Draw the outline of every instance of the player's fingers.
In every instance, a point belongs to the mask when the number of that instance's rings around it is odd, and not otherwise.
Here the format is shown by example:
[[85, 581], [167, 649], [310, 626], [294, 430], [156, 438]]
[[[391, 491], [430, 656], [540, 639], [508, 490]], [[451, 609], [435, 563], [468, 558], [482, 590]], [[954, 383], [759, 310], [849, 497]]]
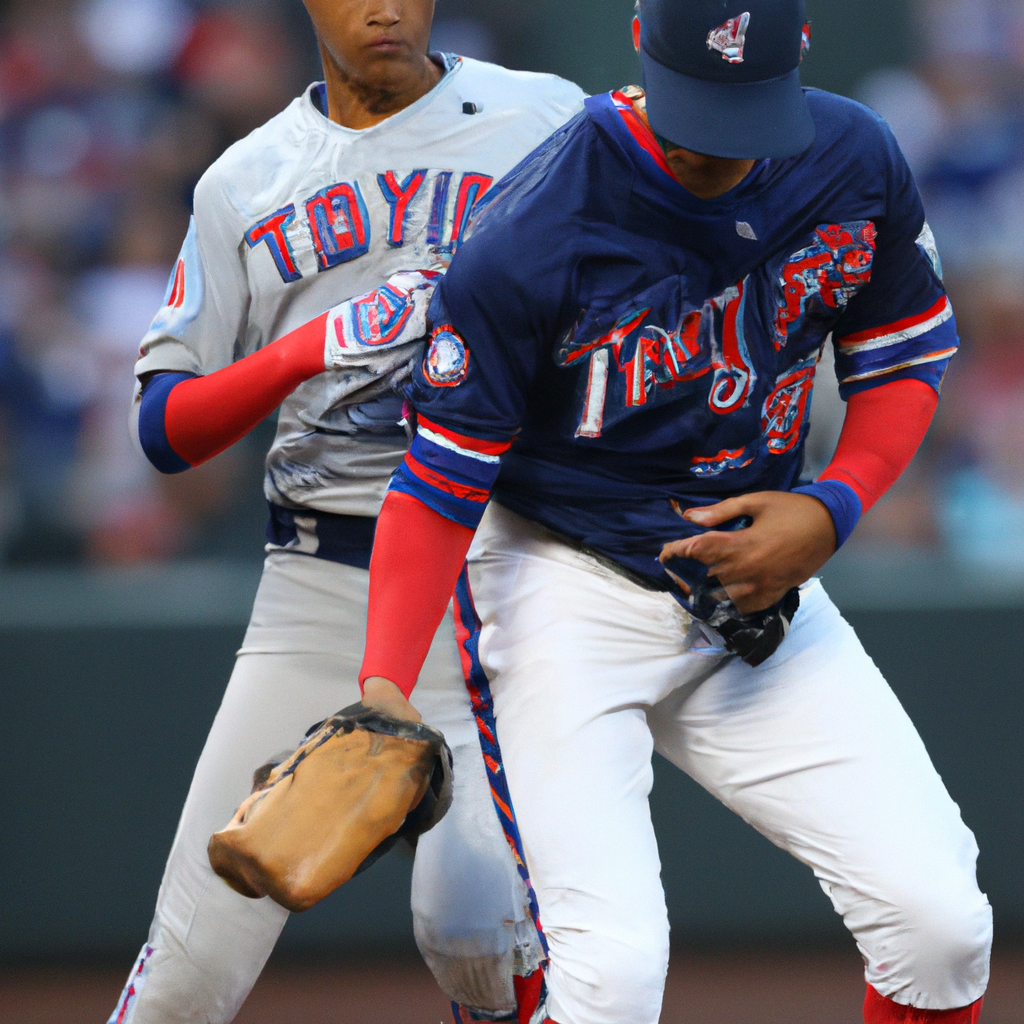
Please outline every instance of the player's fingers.
[[692, 542], [695, 538], [691, 537], [665, 543], [659, 555], [659, 560], [663, 563], [673, 557], [679, 557], [686, 558], [691, 557], [690, 550]]
[[731, 533], [715, 531], [709, 532], [686, 540], [684, 549], [681, 553], [682, 557], [692, 558], [707, 565], [722, 562], [728, 563], [737, 558], [745, 546], [739, 533]]
[[714, 575], [725, 587], [749, 583], [753, 585], [758, 583], [757, 577], [751, 570], [745, 559], [726, 553], [722, 558], [707, 564], [709, 574]]
[[741, 612], [746, 613], [746, 608], [747, 600], [757, 593], [758, 589], [757, 584], [749, 583], [738, 583], [730, 584], [725, 586], [726, 593]]
[[752, 501], [753, 495], [742, 495], [708, 506], [688, 509], [684, 514], [684, 518], [701, 526], [715, 526], [740, 517], [754, 514], [760, 507], [756, 500]]

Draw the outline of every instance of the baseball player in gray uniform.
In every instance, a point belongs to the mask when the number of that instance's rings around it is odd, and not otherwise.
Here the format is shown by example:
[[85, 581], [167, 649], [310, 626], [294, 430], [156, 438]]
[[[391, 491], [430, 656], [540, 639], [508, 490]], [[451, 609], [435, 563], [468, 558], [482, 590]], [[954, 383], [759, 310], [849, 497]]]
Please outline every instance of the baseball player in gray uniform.
[[[443, 268], [465, 236], [471, 210], [491, 185], [582, 106], [583, 93], [555, 76], [520, 73], [451, 54], [427, 54], [433, 0], [305, 0], [320, 42], [326, 82], [313, 85], [284, 111], [218, 158], [197, 186], [192, 221], [162, 307], [142, 344], [132, 421], [143, 450], [162, 472], [183, 471], [224, 449], [280, 404], [277, 434], [267, 459], [265, 492], [272, 508], [267, 559], [248, 630], [193, 780], [163, 878], [151, 930], [112, 1017], [116, 1024], [231, 1021], [253, 986], [286, 920], [287, 911], [268, 899], [250, 900], [231, 890], [210, 869], [206, 844], [250, 792], [253, 769], [283, 749], [295, 746], [309, 726], [359, 699], [357, 678], [364, 645], [369, 557], [375, 521], [391, 475], [408, 449], [400, 401], [393, 390], [419, 349], [429, 276], [397, 273], [408, 268]], [[467, 1019], [515, 1019], [514, 975], [529, 975], [542, 958], [526, 892], [494, 814], [450, 616], [438, 629], [419, 687], [424, 720], [442, 729], [455, 755], [454, 809], [417, 846], [412, 895], [416, 940], [433, 973]], [[340, 329], [325, 347], [324, 317], [297, 328], [343, 302], [350, 346]]]

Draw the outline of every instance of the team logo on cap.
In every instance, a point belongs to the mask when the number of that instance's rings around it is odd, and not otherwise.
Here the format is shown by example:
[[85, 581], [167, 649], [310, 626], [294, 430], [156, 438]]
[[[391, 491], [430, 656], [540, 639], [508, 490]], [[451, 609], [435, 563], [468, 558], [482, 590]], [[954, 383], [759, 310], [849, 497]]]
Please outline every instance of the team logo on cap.
[[424, 360], [423, 371], [430, 383], [437, 387], [451, 387], [460, 384], [467, 375], [469, 354], [467, 346], [451, 324], [445, 324], [438, 327], [433, 331], [430, 344]]
[[746, 33], [750, 19], [750, 12], [745, 12], [737, 17], [731, 18], [722, 25], [708, 33], [707, 42], [708, 49], [720, 52], [724, 60], [734, 64], [743, 62], [743, 55]]

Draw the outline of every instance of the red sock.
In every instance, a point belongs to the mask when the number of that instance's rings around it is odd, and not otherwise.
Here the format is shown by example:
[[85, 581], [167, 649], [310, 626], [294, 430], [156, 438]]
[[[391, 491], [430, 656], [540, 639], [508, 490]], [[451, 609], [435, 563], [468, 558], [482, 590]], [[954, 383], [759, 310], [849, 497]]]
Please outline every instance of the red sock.
[[899, 1004], [879, 994], [872, 986], [868, 985], [863, 1011], [865, 1024], [978, 1024], [983, 1000], [980, 998], [969, 1006], [947, 1010], [927, 1010]]
[[519, 1024], [529, 1024], [531, 1018], [536, 1011], [543, 991], [544, 975], [544, 968], [540, 967], [527, 977], [513, 976], [513, 982], [517, 1003]]

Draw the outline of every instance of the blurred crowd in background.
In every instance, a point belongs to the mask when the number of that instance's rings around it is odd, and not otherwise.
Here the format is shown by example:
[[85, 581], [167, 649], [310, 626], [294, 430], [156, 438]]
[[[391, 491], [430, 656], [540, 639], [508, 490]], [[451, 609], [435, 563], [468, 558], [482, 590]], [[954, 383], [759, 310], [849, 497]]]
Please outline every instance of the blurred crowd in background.
[[[152, 471], [128, 437], [127, 414], [139, 341], [165, 294], [168, 276], [187, 226], [192, 190], [201, 173], [223, 149], [284, 107], [321, 70], [312, 34], [300, 0], [10, 0], [0, 8], [0, 565], [147, 562], [187, 556], [259, 554], [261, 509], [257, 498], [269, 426], [198, 470], [167, 478]], [[887, 118], [903, 147], [923, 194], [959, 322], [963, 347], [950, 369], [938, 418], [924, 449], [900, 483], [862, 522], [852, 542], [940, 551], [994, 572], [1024, 569], [1024, 0], [914, 0], [907, 22], [906, 65], [867, 73], [851, 91]], [[539, 64], [525, 43], [524, 3], [441, 0], [434, 47], [526, 67]], [[843, 406], [824, 383], [815, 391], [810, 469], [824, 466], [841, 424]], [[622, 0], [623, 41], [632, 5]]]
[[194, 4], [179, 0], [20, 0], [7, 6], [0, 37], [0, 559], [9, 564], [80, 561], [115, 563], [158, 560], [189, 554], [238, 553], [240, 544], [258, 550], [258, 532], [238, 528], [238, 518], [249, 516], [260, 474], [260, 437], [254, 437], [193, 472], [161, 478], [135, 449], [126, 427], [139, 343], [163, 300], [169, 273], [187, 228], [192, 192], [200, 175], [222, 150], [283, 108], [320, 67], [300, 3]]

